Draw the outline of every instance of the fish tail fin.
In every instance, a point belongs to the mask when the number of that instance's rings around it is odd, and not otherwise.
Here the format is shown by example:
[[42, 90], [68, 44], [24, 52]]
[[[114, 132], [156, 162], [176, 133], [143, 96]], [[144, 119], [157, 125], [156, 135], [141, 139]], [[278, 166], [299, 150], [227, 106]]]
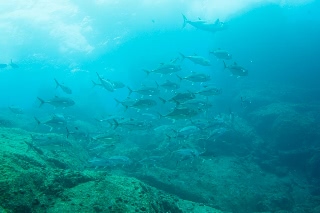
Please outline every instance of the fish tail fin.
[[93, 84], [93, 87], [98, 86], [96, 85], [100, 85], [99, 84], [95, 82], [92, 80], [91, 80]]
[[183, 20], [184, 21], [183, 24], [182, 28], [184, 28], [188, 22], [188, 20], [184, 14], [182, 14]]
[[36, 117], [33, 118], [36, 120], [36, 121], [39, 126], [41, 124], [40, 120]]
[[143, 68], [144, 73], [145, 71], [148, 77], [151, 72], [150, 70], [144, 69]]
[[119, 125], [119, 124], [116, 119], [113, 119], [114, 123], [114, 129], [116, 129]]
[[120, 104], [124, 105], [123, 104], [123, 103], [117, 99], [115, 97], [114, 99], [117, 103], [116, 107], [117, 106]]
[[121, 101], [120, 101], [115, 98], [113, 99], [119, 104], [121, 104]]
[[180, 53], [179, 53], [181, 56], [183, 61], [185, 59], [186, 57], [184, 54]]
[[60, 85], [61, 84], [57, 81], [58, 80], [54, 78], [54, 79], [56, 83], [56, 87], [57, 89]]
[[176, 74], [176, 75], [179, 79], [181, 81], [184, 79], [180, 76]]
[[159, 87], [159, 85], [157, 81], [155, 81], [155, 83], [157, 87], [158, 89]]
[[226, 63], [224, 62], [226, 61], [223, 61], [225, 70], [227, 67]]
[[129, 96], [132, 94], [133, 90], [128, 86], [127, 87], [129, 91], [128, 97]]
[[44, 100], [38, 97], [37, 97], [40, 102], [39, 108], [40, 107], [46, 102]]
[[164, 104], [168, 101], [160, 97], [158, 97]]
[[158, 114], [160, 119], [164, 117], [166, 117], [158, 112], [156, 113]]

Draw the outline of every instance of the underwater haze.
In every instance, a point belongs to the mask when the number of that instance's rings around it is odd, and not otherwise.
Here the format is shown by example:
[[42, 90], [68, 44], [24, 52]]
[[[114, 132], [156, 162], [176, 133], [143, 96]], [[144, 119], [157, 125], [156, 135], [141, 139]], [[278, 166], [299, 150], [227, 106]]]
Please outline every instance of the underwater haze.
[[[231, 0], [227, 1], [209, 0], [121, 0], [98, 0], [86, 1], [64, 0], [0, 1], [0, 144], [1, 169], [6, 175], [2, 180], [0, 212], [171, 212], [320, 212], [320, 98], [320, 15], [320, 2], [313, 0]], [[138, 180], [144, 195], [127, 197], [141, 190], [125, 188], [122, 195], [113, 192], [108, 183], [120, 188], [133, 182]], [[38, 173], [44, 182], [34, 182], [33, 173]], [[84, 200], [80, 192], [91, 193], [92, 187], [94, 192]], [[156, 197], [151, 189], [169, 197]], [[140, 198], [141, 204], [135, 204]]]

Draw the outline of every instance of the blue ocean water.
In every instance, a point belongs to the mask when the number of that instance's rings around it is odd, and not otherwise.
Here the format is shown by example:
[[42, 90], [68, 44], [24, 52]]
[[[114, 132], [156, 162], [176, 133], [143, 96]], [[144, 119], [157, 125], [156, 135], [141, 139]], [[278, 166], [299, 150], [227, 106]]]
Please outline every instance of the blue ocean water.
[[[126, 154], [130, 155], [130, 162], [141, 162], [147, 155], [141, 156], [141, 152], [165, 157], [172, 156], [161, 167], [175, 170], [178, 162], [202, 156], [205, 160], [221, 156], [236, 156], [235, 159], [250, 156], [247, 160], [261, 167], [263, 171], [284, 177], [289, 173], [298, 171], [311, 184], [319, 183], [320, 173], [319, 140], [320, 50], [320, 32], [319, 1], [262, 1], [258, 3], [249, 1], [224, 3], [217, 1], [115, 1], [100, 0], [89, 2], [65, 1], [33, 1], [25, 2], [20, 0], [10, 3], [0, 3], [0, 65], [0, 92], [1, 121], [9, 121], [11, 125], [1, 122], [2, 127], [21, 128], [30, 132], [68, 135], [69, 140], [81, 141], [83, 148], [88, 151], [88, 164], [98, 157], [102, 160], [97, 165], [117, 166], [117, 162], [109, 162], [111, 156], [120, 156], [121, 165], [128, 163]], [[112, 150], [92, 151], [99, 144], [90, 147], [93, 136], [112, 133], [112, 138], [120, 137], [120, 145]], [[220, 21], [226, 26], [214, 32], [203, 30], [201, 26], [208, 24], [214, 25]], [[217, 57], [211, 52], [222, 50], [233, 56], [230, 60]], [[169, 74], [155, 73], [165, 65], [178, 66], [180, 70], [168, 69]], [[227, 211], [233, 208], [211, 200], [207, 203]], [[200, 95], [207, 88], [218, 89], [218, 94]], [[179, 88], [167, 89], [161, 86], [168, 81], [176, 84]], [[63, 121], [42, 124], [58, 115]], [[267, 211], [282, 210], [270, 205], [259, 209]], [[210, 80], [189, 79], [199, 73]], [[181, 93], [192, 95], [184, 99], [179, 99], [174, 96]], [[130, 146], [141, 150], [136, 153], [123, 149]], [[63, 87], [71, 88], [72, 93], [64, 92]], [[115, 81], [120, 82], [124, 85], [117, 89]], [[293, 201], [286, 210], [293, 210]], [[210, 62], [209, 66], [203, 65], [203, 60]], [[57, 88], [54, 78], [62, 85]], [[245, 76], [236, 72], [249, 72]], [[200, 23], [200, 27], [195, 27], [193, 23]], [[307, 150], [302, 155], [298, 150]], [[187, 17], [184, 24], [183, 14]], [[149, 101], [145, 105], [140, 101]], [[150, 70], [149, 75], [143, 70]], [[287, 169], [282, 174], [282, 167]], [[320, 190], [315, 186], [314, 191]]]

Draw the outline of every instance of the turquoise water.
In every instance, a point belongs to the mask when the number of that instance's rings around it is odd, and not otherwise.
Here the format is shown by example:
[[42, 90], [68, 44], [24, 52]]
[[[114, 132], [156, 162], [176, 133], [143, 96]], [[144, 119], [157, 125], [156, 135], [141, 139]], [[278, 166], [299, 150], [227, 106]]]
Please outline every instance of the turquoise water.
[[[284, 178], [296, 173], [295, 177], [310, 187], [308, 193], [316, 197], [320, 196], [318, 185], [320, 176], [319, 135], [319, 78], [320, 32], [319, 1], [262, 1], [258, 3], [251, 1], [221, 3], [217, 1], [118, 1], [97, 0], [91, 2], [64, 1], [15, 1], [8, 3], [0, 2], [0, 90], [1, 126], [26, 130], [33, 134], [47, 134], [56, 133], [68, 139], [71, 145], [77, 143], [86, 154], [77, 157], [86, 159], [81, 170], [123, 170], [126, 175], [141, 178], [147, 169], [143, 165], [150, 165], [184, 174], [191, 180], [195, 174], [185, 172], [199, 167], [206, 169], [200, 162], [234, 156], [236, 162], [248, 162], [260, 168], [262, 172]], [[298, 198], [288, 198], [288, 201], [252, 207], [256, 212], [283, 210], [293, 211]], [[223, 210], [237, 212], [217, 198], [195, 200]], [[47, 150], [42, 142], [50, 140], [31, 137], [34, 146]], [[178, 177], [172, 187], [186, 179]], [[149, 184], [161, 188], [155, 181], [149, 180]], [[216, 56], [217, 52], [221, 52], [231, 57]], [[307, 209], [317, 206], [310, 201]], [[289, 193], [283, 197], [293, 196]], [[172, 85], [165, 87], [166, 82]], [[263, 194], [263, 190], [255, 193]]]

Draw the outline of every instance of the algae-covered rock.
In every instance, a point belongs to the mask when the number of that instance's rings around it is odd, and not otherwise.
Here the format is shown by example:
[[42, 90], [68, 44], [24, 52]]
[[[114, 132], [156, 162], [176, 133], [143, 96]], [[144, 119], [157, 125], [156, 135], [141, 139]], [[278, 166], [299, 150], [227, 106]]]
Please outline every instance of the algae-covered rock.
[[[12, 129], [0, 128], [0, 159], [2, 163], [0, 167], [0, 202], [2, 206], [0, 212], [31, 212], [114, 212], [118, 213], [125, 212], [178, 212], [215, 212], [219, 213], [219, 211], [207, 206], [188, 201], [182, 200], [175, 196], [166, 194], [134, 178], [112, 175], [106, 172], [100, 172], [96, 170], [79, 170], [77, 165], [81, 165], [81, 157], [76, 156], [72, 159], [72, 154], [80, 149], [70, 140], [71, 145], [67, 150], [62, 147], [35, 146], [30, 139], [29, 133], [19, 129]], [[50, 138], [49, 141], [63, 136], [53, 134], [49, 134]], [[65, 165], [61, 169], [61, 164]]]
[[188, 201], [182, 200], [174, 196], [165, 194], [162, 192], [141, 182], [134, 178], [115, 176], [106, 176], [104, 179], [88, 182], [66, 190], [53, 206], [49, 208], [47, 212], [53, 213], [58, 212], [118, 212], [128, 213], [141, 212], [146, 212], [150, 213], [155, 212], [174, 212], [178, 213], [189, 212], [208, 212], [212, 213], [214, 212], [219, 213], [219, 211], [207, 206], [198, 204]]

